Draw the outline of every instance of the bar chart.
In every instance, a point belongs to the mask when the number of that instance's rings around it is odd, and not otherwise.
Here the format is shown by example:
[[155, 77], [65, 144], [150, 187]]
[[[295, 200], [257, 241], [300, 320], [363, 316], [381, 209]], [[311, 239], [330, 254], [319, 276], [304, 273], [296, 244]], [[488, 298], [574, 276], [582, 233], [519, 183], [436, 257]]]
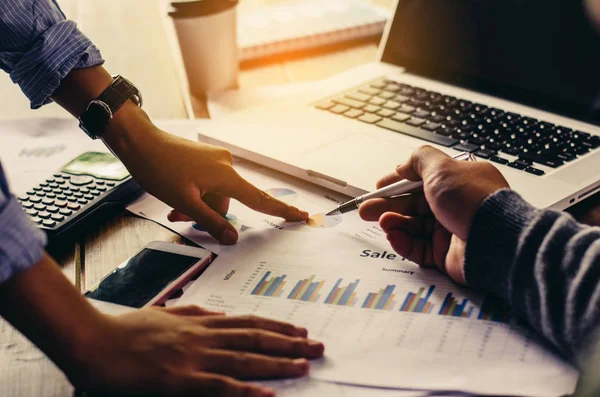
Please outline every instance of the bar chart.
[[251, 292], [251, 295], [263, 296], [276, 297], [280, 297], [283, 291], [283, 289], [286, 283], [285, 279], [288, 275], [284, 274], [278, 277], [268, 277], [272, 275], [271, 271], [267, 271], [264, 275], [259, 282]]
[[369, 293], [363, 303], [362, 308], [381, 310], [393, 310], [395, 294], [393, 294], [394, 288], [395, 290], [395, 285], [388, 285], [385, 289], [381, 289], [376, 293]]
[[339, 278], [327, 296], [325, 300], [325, 304], [330, 304], [342, 306], [355, 306], [357, 299], [355, 290], [361, 280], [357, 279], [353, 282], [343, 287], [341, 287], [343, 280], [342, 278]]
[[412, 292], [409, 292], [399, 310], [403, 312], [424, 313], [431, 313], [433, 309], [434, 305], [429, 302], [431, 296], [436, 287], [435, 285], [431, 285], [428, 290], [425, 296], [423, 298], [422, 296], [426, 288], [421, 287], [416, 294]]
[[473, 306], [470, 306], [467, 310], [467, 305], [469, 300], [465, 297], [459, 305], [457, 298], [456, 300], [452, 293], [448, 293], [445, 298], [439, 311], [438, 315], [458, 317], [470, 318], [473, 311]]
[[511, 319], [509, 306], [505, 302], [498, 298], [492, 297], [486, 297], [480, 309], [477, 319], [482, 320], [495, 322], [502, 323], [509, 323]]
[[320, 297], [319, 293], [325, 282], [326, 281], [314, 281], [317, 275], [311, 275], [309, 278], [298, 281], [293, 289], [287, 297], [288, 299], [305, 301], [308, 302], [316, 302]]

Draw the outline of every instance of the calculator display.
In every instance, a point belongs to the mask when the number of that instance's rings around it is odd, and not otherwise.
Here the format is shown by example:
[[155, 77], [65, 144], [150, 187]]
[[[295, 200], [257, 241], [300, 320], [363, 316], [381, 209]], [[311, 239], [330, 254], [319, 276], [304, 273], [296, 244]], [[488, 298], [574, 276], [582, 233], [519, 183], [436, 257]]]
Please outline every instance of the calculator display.
[[62, 168], [62, 171], [67, 173], [79, 175], [90, 175], [101, 179], [116, 180], [121, 180], [129, 176], [129, 173], [123, 164], [113, 155], [109, 153], [93, 152], [87, 152], [73, 160]]

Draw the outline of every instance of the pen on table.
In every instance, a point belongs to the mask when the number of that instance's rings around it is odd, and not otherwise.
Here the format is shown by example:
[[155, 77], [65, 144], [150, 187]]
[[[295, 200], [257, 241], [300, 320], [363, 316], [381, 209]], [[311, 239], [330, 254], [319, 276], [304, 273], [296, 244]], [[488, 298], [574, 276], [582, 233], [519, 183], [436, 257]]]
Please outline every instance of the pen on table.
[[[420, 181], [414, 181], [402, 180], [372, 192], [357, 197], [338, 206], [333, 210], [327, 213], [326, 216], [341, 214], [357, 210], [364, 201], [377, 198], [389, 198], [408, 193], [413, 190], [422, 186], [424, 182]], [[452, 157], [458, 161], [475, 161], [475, 156], [467, 152], [462, 152]]]

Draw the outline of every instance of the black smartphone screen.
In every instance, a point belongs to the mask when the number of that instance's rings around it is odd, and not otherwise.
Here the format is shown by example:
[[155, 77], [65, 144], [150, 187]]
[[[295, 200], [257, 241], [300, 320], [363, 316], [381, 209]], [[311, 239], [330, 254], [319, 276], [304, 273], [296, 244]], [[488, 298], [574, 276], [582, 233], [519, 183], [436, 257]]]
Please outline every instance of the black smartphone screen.
[[146, 248], [128, 260], [125, 264], [118, 267], [91, 290], [87, 292], [84, 296], [98, 300], [136, 308], [141, 308], [167, 287], [170, 283], [176, 280], [201, 259], [185, 255]]

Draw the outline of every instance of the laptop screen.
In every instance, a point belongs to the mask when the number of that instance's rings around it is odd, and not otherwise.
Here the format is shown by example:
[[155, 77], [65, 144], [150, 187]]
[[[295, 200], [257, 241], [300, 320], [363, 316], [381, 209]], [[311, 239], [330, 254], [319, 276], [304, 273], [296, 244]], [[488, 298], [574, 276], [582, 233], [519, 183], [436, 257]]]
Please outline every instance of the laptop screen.
[[477, 90], [600, 125], [600, 0], [400, 0], [381, 61], [405, 67], [409, 72]]

